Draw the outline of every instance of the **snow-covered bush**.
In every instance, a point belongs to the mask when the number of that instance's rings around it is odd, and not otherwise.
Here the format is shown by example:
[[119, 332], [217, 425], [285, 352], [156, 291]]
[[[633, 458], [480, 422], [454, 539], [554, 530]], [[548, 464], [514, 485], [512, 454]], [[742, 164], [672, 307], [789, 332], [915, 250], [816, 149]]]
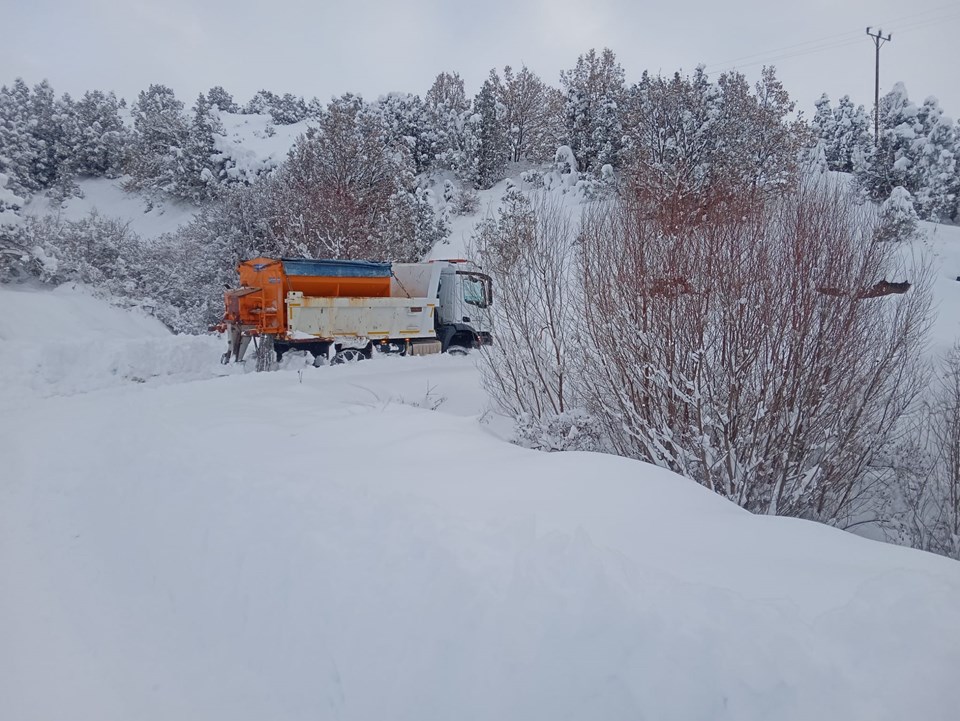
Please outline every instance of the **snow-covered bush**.
[[574, 409], [558, 413], [548, 413], [538, 417], [529, 413], [522, 413], [515, 419], [515, 433], [514, 442], [524, 447], [550, 452], [561, 451], [590, 451], [595, 452], [604, 450], [601, 430], [597, 420], [582, 409]]
[[496, 279], [498, 290], [494, 322], [498, 343], [484, 349], [480, 357], [483, 384], [500, 410], [512, 417], [526, 419], [527, 437], [537, 428], [546, 428], [554, 418], [581, 405], [571, 378], [576, 357], [575, 286], [568, 277], [575, 232], [571, 219], [554, 198], [545, 194], [530, 197], [514, 189], [506, 195], [496, 217], [490, 217], [480, 224], [473, 239], [477, 255], [484, 269]]
[[917, 232], [919, 219], [915, 210], [912, 197], [908, 191], [901, 186], [896, 186], [880, 208], [879, 219], [875, 237], [877, 241], [902, 241], [913, 237]]
[[444, 195], [450, 213], [460, 216], [467, 215], [471, 215], [477, 212], [480, 203], [477, 191], [471, 187], [457, 186], [450, 181], [445, 184]]
[[924, 405], [910, 420], [898, 441], [885, 451], [876, 466], [879, 502], [867, 520], [879, 528], [890, 541], [930, 551], [960, 560], [960, 345], [955, 345], [939, 364], [934, 381], [928, 390]]
[[40, 218], [28, 218], [23, 230], [22, 243], [34, 258], [37, 277], [43, 282], [53, 284], [78, 282], [97, 288], [102, 288], [118, 295], [136, 294], [142, 279], [143, 263], [140, 238], [131, 230], [127, 222], [99, 216], [95, 211], [79, 221], [64, 221], [50, 215]]
[[880, 298], [872, 293], [881, 280], [903, 272], [895, 247], [874, 242], [872, 218], [839, 190], [808, 185], [777, 200], [748, 195], [700, 223], [674, 232], [653, 220], [649, 209], [631, 197], [600, 207], [586, 219], [581, 239], [584, 306], [580, 324], [588, 341], [582, 350], [589, 372], [583, 373], [589, 404], [616, 452], [668, 467], [757, 512], [801, 516], [832, 522], [847, 518], [867, 491], [870, 461], [896, 435], [898, 420], [913, 407], [924, 384], [920, 358], [930, 307], [929, 272], [913, 267], [909, 293]]

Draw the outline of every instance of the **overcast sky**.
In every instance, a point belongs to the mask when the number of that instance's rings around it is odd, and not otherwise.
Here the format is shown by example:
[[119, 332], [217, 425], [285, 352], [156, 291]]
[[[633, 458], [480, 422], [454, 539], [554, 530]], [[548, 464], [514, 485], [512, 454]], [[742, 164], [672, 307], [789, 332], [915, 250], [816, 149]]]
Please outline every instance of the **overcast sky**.
[[771, 0], [660, 0], [654, 3], [620, 0], [419, 0], [268, 1], [227, 0], [0, 0], [4, 29], [0, 43], [0, 84], [8, 84], [19, 75], [32, 84], [46, 77], [58, 92], [80, 93], [87, 88], [112, 89], [131, 100], [150, 83], [169, 84], [189, 106], [198, 92], [219, 83], [243, 103], [259, 88], [324, 98], [350, 91], [371, 99], [390, 90], [424, 93], [439, 70], [458, 70], [473, 95], [491, 67], [526, 65], [554, 84], [587, 48], [612, 47], [633, 82], [644, 71], [690, 71], [700, 62], [717, 71], [737, 66], [753, 79], [764, 62], [773, 64], [797, 105], [809, 115], [821, 91], [835, 99], [846, 93], [870, 108], [873, 100], [874, 49], [864, 27], [881, 25], [894, 39], [881, 50], [881, 93], [902, 79], [915, 102], [936, 94], [948, 115], [960, 117], [960, 0], [948, 3], [938, 0], [812, 0], [778, 3]]

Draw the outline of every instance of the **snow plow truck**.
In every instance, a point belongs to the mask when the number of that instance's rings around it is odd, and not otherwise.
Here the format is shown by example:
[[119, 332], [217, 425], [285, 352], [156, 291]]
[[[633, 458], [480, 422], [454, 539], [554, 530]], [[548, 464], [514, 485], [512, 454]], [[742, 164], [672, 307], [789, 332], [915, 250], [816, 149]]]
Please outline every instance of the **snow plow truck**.
[[227, 334], [228, 347], [221, 360], [225, 363], [242, 361], [252, 342], [255, 350], [258, 369], [265, 369], [289, 351], [309, 351], [318, 365], [365, 359], [376, 352], [406, 355], [424, 355], [445, 352], [459, 354], [492, 342], [488, 309], [493, 302], [491, 278], [467, 260], [438, 260], [421, 263], [400, 263], [342, 260], [325, 260], [257, 257], [239, 264], [240, 288], [226, 289], [224, 321], [217, 328]]

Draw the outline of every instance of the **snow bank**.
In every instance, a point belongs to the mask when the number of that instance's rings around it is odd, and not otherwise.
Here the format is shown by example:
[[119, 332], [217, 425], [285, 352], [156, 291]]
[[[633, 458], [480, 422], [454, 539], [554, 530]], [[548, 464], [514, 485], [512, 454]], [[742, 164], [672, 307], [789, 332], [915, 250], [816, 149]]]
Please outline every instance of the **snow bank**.
[[65, 395], [162, 379], [184, 379], [207, 377], [225, 372], [216, 365], [224, 344], [215, 338], [207, 336], [175, 336], [155, 318], [146, 314], [114, 307], [79, 287], [63, 286], [52, 292], [23, 286], [0, 286], [0, 365], [1, 369], [0, 400], [28, 399], [38, 396]]
[[[222, 376], [217, 338], [173, 336], [151, 316], [119, 310], [75, 287], [51, 292], [0, 286], [0, 579], [0, 718], [95, 720], [195, 718], [264, 719], [637, 719], [951, 721], [956, 718], [956, 669], [960, 667], [960, 563], [794, 519], [753, 516], [693, 483], [641, 462], [588, 453], [543, 454], [504, 443], [488, 426], [478, 374], [470, 357], [391, 358], [316, 369], [287, 354], [284, 372]], [[940, 228], [928, 241], [940, 256], [941, 340], [957, 330], [950, 264], [960, 261], [957, 229]]]
[[[543, 454], [502, 443], [477, 419], [485, 403], [471, 358], [439, 357], [376, 361], [168, 385], [143, 385], [38, 401], [0, 415], [0, 496], [0, 577], [13, 580], [0, 595], [0, 697], [9, 718], [129, 719], [209, 718], [468, 719], [899, 719], [952, 720], [956, 713], [955, 672], [960, 663], [960, 564], [797, 520], [752, 516], [691, 482], [639, 462], [587, 453]], [[143, 341], [163, 340], [146, 328]]]

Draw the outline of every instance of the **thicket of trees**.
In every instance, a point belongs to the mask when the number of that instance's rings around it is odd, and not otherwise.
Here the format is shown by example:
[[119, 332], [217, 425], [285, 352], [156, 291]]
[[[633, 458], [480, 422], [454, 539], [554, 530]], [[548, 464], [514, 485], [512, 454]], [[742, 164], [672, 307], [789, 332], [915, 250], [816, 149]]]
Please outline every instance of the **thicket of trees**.
[[861, 106], [855, 107], [849, 97], [844, 95], [834, 108], [825, 94], [818, 102], [812, 125], [824, 148], [826, 161], [829, 169], [853, 173], [859, 186], [873, 201], [886, 201], [898, 187], [906, 191], [919, 218], [940, 222], [960, 222], [960, 125], [944, 114], [935, 97], [929, 97], [919, 106], [910, 101], [905, 85], [898, 83], [879, 102], [879, 136], [873, 137], [873, 117]]

